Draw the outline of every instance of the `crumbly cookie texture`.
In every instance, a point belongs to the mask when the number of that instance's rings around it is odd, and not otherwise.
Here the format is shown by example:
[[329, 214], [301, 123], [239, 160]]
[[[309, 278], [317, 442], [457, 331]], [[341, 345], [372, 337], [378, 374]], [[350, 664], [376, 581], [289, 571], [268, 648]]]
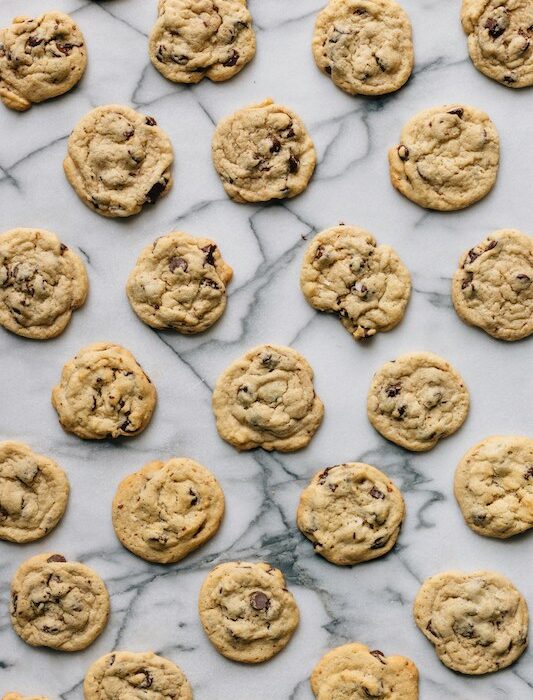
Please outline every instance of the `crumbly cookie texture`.
[[91, 665], [85, 677], [83, 688], [85, 700], [122, 700], [128, 698], [147, 698], [154, 700], [192, 700], [192, 690], [187, 679], [179, 667], [167, 659], [150, 652], [142, 652], [116, 651], [103, 656]]
[[228, 80], [241, 71], [254, 57], [256, 49], [256, 38], [246, 0], [165, 0], [159, 3], [159, 16], [150, 36], [149, 47], [150, 58], [156, 69], [170, 80], [179, 83], [198, 83], [205, 77], [217, 82]]
[[461, 673], [475, 675], [493, 672], [509, 666], [521, 655], [527, 646], [528, 624], [528, 611], [525, 599], [508, 579], [498, 573], [490, 571], [478, 571], [471, 573], [448, 571], [436, 575], [426, 580], [420, 589], [414, 603], [414, 618], [419, 628], [433, 645], [438, 656], [444, 665]]
[[24, 696], [17, 692], [9, 692], [2, 696], [2, 700], [49, 700], [44, 696], [40, 696], [34, 695], [28, 696]]
[[492, 336], [501, 340], [512, 341], [524, 338], [533, 333], [533, 238], [513, 229], [503, 229], [490, 234], [483, 242], [466, 252], [461, 258], [458, 269], [453, 278], [452, 291], [453, 304], [459, 316], [468, 324], [480, 327]]
[[20, 543], [35, 541], [45, 536], [56, 526], [63, 515], [67, 505], [69, 494], [69, 482], [63, 470], [53, 461], [47, 457], [35, 453], [22, 442], [0, 442], [0, 539]]
[[72, 88], [82, 78], [87, 62], [87, 57], [84, 38], [77, 24], [66, 14], [56, 11], [50, 11], [36, 18], [21, 16], [14, 18], [11, 26], [0, 30], [0, 98], [7, 107], [19, 111], [28, 110], [32, 105], [63, 94]]
[[259, 202], [293, 197], [305, 190], [314, 171], [316, 163], [316, 155], [313, 143], [299, 117], [291, 110], [268, 99], [260, 103], [243, 108], [220, 122], [215, 131], [212, 144], [213, 162], [227, 194], [236, 202]]
[[311, 678], [311, 685], [313, 692], [318, 700], [355, 700], [373, 698], [381, 700], [418, 700], [418, 668], [409, 658], [401, 656], [386, 656], [379, 650], [372, 650], [362, 643], [354, 642], [337, 647], [324, 655], [314, 668]]
[[483, 440], [470, 449], [463, 458], [456, 469], [454, 485], [455, 495], [467, 524], [478, 534], [498, 538], [507, 538], [525, 531], [533, 527], [533, 440], [527, 437], [515, 436], [492, 436]]
[[158, 127], [153, 117], [143, 115], [128, 107], [117, 105], [106, 105], [92, 110], [77, 123], [68, 140], [68, 152], [63, 164], [66, 177], [84, 204], [103, 216], [110, 217], [126, 217], [139, 213], [145, 204], [153, 204], [168, 192], [172, 184], [171, 166], [173, 161], [173, 151], [171, 143], [164, 131]]
[[463, 0], [461, 15], [462, 26], [468, 37], [468, 47], [471, 59], [478, 70], [496, 81], [513, 88], [520, 88], [533, 85], [533, 5], [530, 0]]
[[56, 235], [41, 229], [19, 228], [0, 235], [0, 325], [22, 337], [41, 340], [55, 337], [63, 331], [70, 321], [73, 311], [84, 304], [88, 291], [88, 279], [85, 267], [80, 258], [58, 239]]
[[42, 646], [70, 652], [81, 650], [90, 645], [102, 632], [107, 622], [110, 606], [109, 596], [104, 582], [92, 569], [78, 562], [68, 562], [61, 554], [47, 553], [32, 557], [19, 567], [12, 580], [10, 612], [13, 629], [30, 646]]
[[326, 468], [315, 475], [306, 489], [302, 492], [297, 513], [297, 525], [302, 532], [313, 544], [315, 551], [331, 562], [340, 565], [351, 565], [379, 557], [390, 551], [397, 539], [405, 511], [404, 501], [400, 491], [388, 477], [376, 468], [364, 463], [345, 463]]
[[286, 646], [299, 623], [299, 611], [293, 596], [287, 589], [282, 572], [266, 563], [239, 562], [226, 563], [215, 567], [208, 575], [200, 591], [199, 600], [200, 619], [210, 641], [221, 654], [232, 660], [248, 663], [258, 663], [270, 659]]
[[266, 450], [295, 451], [307, 445], [322, 422], [324, 411], [323, 404], [315, 393], [313, 383], [313, 370], [303, 356], [291, 348], [274, 345], [263, 345], [252, 349], [234, 363], [219, 377], [213, 393], [212, 402], [218, 432], [222, 438], [241, 451], [261, 447]]
[[400, 144], [389, 150], [390, 175], [393, 186], [409, 199], [425, 208], [446, 211], [462, 209], [485, 197], [495, 184], [499, 162], [499, 137], [495, 127], [488, 115], [481, 111], [465, 105], [447, 105], [426, 110], [418, 114], [407, 123], [402, 131]]
[[315, 26], [312, 46], [315, 60], [319, 68], [330, 77], [336, 85], [350, 94], [381, 95], [398, 90], [408, 79], [412, 71], [414, 58], [411, 23], [405, 10], [393, 0], [331, 0], [319, 14]]
[[432, 449], [439, 440], [456, 432], [465, 420], [469, 409], [469, 394], [461, 377], [448, 362], [431, 353], [420, 352], [407, 354], [387, 363], [375, 374], [368, 394], [367, 407], [368, 418], [376, 430], [387, 439], [407, 449], [414, 451], [426, 451]]
[[373, 236], [366, 230], [350, 226], [340, 225], [321, 232], [312, 240], [305, 254], [301, 270], [300, 281], [302, 291], [309, 303], [317, 309], [338, 314], [343, 325], [357, 340], [368, 338], [380, 331], [389, 331], [403, 319], [411, 288], [410, 274], [396, 253], [390, 246], [377, 244]]
[[100, 439], [136, 435], [144, 430], [151, 418], [156, 402], [156, 390], [149, 378], [130, 352], [123, 347], [109, 343], [96, 343], [83, 348], [64, 366], [59, 384], [52, 391], [52, 403], [57, 412], [61, 424], [64, 429], [86, 439]]
[[221, 317], [226, 307], [226, 287], [233, 275], [232, 268], [223, 260], [216, 242], [206, 238], [197, 238], [181, 232], [173, 232], [157, 239], [143, 250], [127, 282], [127, 294], [132, 307], [141, 320], [156, 329], [172, 329], [185, 334], [193, 334], [205, 331]]

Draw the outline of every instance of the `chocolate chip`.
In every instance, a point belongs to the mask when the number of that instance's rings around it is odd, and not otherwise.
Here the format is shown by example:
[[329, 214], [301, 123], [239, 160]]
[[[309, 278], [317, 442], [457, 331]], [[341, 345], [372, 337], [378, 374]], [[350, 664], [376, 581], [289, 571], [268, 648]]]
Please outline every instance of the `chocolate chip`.
[[57, 562], [62, 562], [60, 563], [66, 562], [66, 560], [62, 555], [58, 554], [52, 554], [47, 560], [48, 563]]
[[299, 167], [299, 163], [300, 163], [298, 158], [291, 154], [288, 161], [288, 167], [290, 174], [294, 174], [298, 171]]
[[129, 140], [134, 134], [134, 130], [132, 129], [124, 132], [123, 133], [123, 137], [126, 139], [124, 140]]
[[149, 671], [145, 669], [142, 669], [138, 672], [145, 676], [145, 678], [139, 686], [139, 688], [143, 688], [146, 689], [151, 687], [153, 683], [153, 677], [150, 671]]
[[516, 79], [511, 76], [504, 76], [503, 81], [508, 84], [512, 84], [516, 82]]
[[354, 14], [361, 15], [366, 15], [367, 13], [367, 12], [364, 8], [358, 7], [354, 12]]
[[373, 486], [370, 491], [370, 495], [375, 499], [385, 499], [385, 494], [378, 489], [374, 486]]
[[486, 514], [473, 514], [472, 518], [474, 523], [478, 525], [482, 525], [486, 519]]
[[175, 256], [169, 259], [169, 268], [171, 272], [175, 272], [175, 270], [180, 269], [187, 272], [188, 265], [185, 259], [181, 257], [175, 257]]
[[109, 662], [108, 660], [109, 666], [111, 666], [115, 663], [116, 657], [116, 655], [115, 654], [111, 654], [110, 658], [109, 656]]
[[325, 67], [325, 72], [329, 75], [333, 74], [332, 73], [332, 67], [328, 65], [328, 66]]
[[467, 257], [467, 263], [471, 263], [477, 259], [480, 255], [480, 253], [474, 248], [468, 252]]
[[189, 494], [192, 498], [191, 502], [191, 506], [193, 506], [197, 505], [198, 501], [198, 497], [191, 487], [189, 490]]
[[530, 478], [533, 478], [533, 466], [530, 466], [526, 471], [524, 477], [526, 480]]
[[233, 50], [232, 54], [222, 65], [225, 67], [230, 67], [235, 66], [239, 58], [239, 53], [235, 50]]
[[335, 468], [333, 467], [326, 467], [328, 468], [324, 469], [318, 477], [318, 483], [322, 485], [324, 484], [331, 469]]
[[461, 120], [465, 111], [461, 108], [455, 108], [457, 109], [450, 110], [448, 113], [452, 115], [457, 115]]
[[57, 49], [62, 53], [68, 56], [71, 52], [74, 47], [74, 45], [70, 43], [60, 43], [56, 42]]
[[157, 125], [157, 124], [156, 120], [152, 117], [150, 116], [146, 116], [145, 121], [145, 123], [149, 126], [153, 126]]
[[250, 604], [252, 608], [258, 611], [266, 609], [270, 606], [270, 601], [267, 595], [260, 591], [256, 591], [250, 595]]
[[62, 254], [68, 250], [68, 248], [65, 244], [61, 243], [60, 246], [60, 250], [61, 254]]
[[397, 149], [398, 154], [399, 158], [403, 161], [405, 161], [409, 159], [409, 150], [405, 145], [401, 144], [400, 144]]
[[323, 246], [319, 246], [316, 251], [314, 257], [315, 260], [317, 260], [321, 258], [323, 256], [324, 252], [324, 248]]
[[431, 624], [431, 620], [427, 623], [426, 630], [430, 632], [433, 636], [438, 637], [440, 636], [436, 633]]
[[31, 47], [35, 47], [39, 45], [44, 42], [44, 39], [39, 39], [38, 37], [31, 35], [33, 36], [30, 36], [27, 42], [27, 45]]
[[151, 204], [154, 204], [166, 188], [168, 181], [165, 177], [163, 181], [159, 181], [154, 184], [148, 192], [146, 196], [146, 201]]
[[397, 384], [390, 385], [386, 388], [385, 392], [388, 397], [392, 398], [398, 395], [401, 391], [401, 386], [399, 383], [395, 383]]
[[498, 21], [493, 18], [488, 18], [485, 23], [484, 27], [488, 29], [489, 36], [494, 39], [498, 38], [505, 30], [505, 27], [502, 27], [498, 22]]
[[190, 59], [185, 55], [176, 56], [172, 55], [171, 60], [175, 63], [179, 65], [184, 65], [188, 63]]
[[380, 549], [386, 545], [389, 539], [389, 536], [383, 536], [375, 539], [371, 546], [371, 550]]
[[488, 251], [495, 248], [497, 245], [497, 241], [493, 240], [491, 240], [487, 245], [486, 249], [484, 250]]
[[214, 244], [211, 244], [201, 249], [205, 254], [205, 264], [213, 266], [215, 263], [215, 259], [214, 254], [218, 247]]
[[370, 650], [370, 654], [374, 656], [376, 658], [384, 665], [386, 665], [386, 663], [384, 660], [385, 655], [381, 651], [376, 649], [371, 651]]
[[219, 290], [220, 288], [219, 284], [213, 280], [209, 278], [204, 278], [201, 283], [201, 286], [208, 287], [213, 288], [211, 289]]
[[272, 141], [272, 145], [270, 148], [270, 152], [273, 153], [277, 153], [279, 152], [281, 148], [281, 144], [279, 140], [273, 136]]
[[407, 409], [407, 405], [403, 405], [399, 407], [398, 412], [400, 418], [402, 418], [405, 414]]

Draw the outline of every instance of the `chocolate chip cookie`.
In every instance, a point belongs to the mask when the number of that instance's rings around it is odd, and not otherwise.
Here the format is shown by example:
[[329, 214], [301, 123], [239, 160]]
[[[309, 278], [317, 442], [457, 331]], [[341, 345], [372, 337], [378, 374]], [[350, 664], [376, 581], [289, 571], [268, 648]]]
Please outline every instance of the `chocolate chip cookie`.
[[266, 450], [295, 451], [307, 445], [322, 422], [324, 411], [323, 404], [315, 393], [313, 383], [313, 370], [303, 356], [291, 348], [269, 344], [253, 348], [228, 368], [218, 379], [213, 394], [212, 403], [217, 429], [221, 437], [239, 450], [247, 450], [260, 447]]
[[469, 407], [469, 394], [461, 377], [449, 363], [434, 354], [422, 352], [407, 354], [387, 363], [375, 374], [368, 394], [367, 407], [368, 418], [376, 430], [387, 439], [409, 450], [416, 451], [426, 451], [432, 449], [439, 440], [456, 432], [466, 419]]
[[155, 387], [131, 353], [123, 347], [109, 343], [95, 343], [80, 350], [74, 358], [66, 363], [63, 369], [60, 382], [52, 391], [52, 403], [57, 412], [61, 425], [65, 430], [85, 439], [99, 439], [138, 435], [148, 425], [155, 407], [157, 395]]
[[208, 238], [196, 238], [181, 232], [173, 232], [157, 239], [143, 250], [127, 282], [126, 290], [132, 308], [142, 321], [157, 329], [172, 329], [185, 334], [193, 334], [205, 331], [221, 317], [226, 307], [226, 286], [231, 280], [233, 272], [223, 259], [216, 243]]
[[164, 131], [158, 127], [153, 117], [143, 115], [128, 107], [117, 105], [106, 105], [92, 110], [78, 122], [68, 140], [68, 153], [63, 163], [66, 177], [82, 201], [94, 211], [106, 217], [126, 217], [139, 213], [145, 204], [153, 204], [168, 192], [172, 184], [171, 166], [173, 161], [173, 151], [171, 143]]
[[488, 571], [477, 571], [469, 574], [458, 571], [449, 571], [432, 576], [424, 582], [416, 597], [413, 610], [416, 624], [433, 645], [438, 656], [444, 665], [461, 673], [475, 675], [493, 672], [509, 666], [523, 653], [527, 645], [528, 627], [528, 610], [526, 601], [510, 581], [499, 573]]
[[104, 582], [92, 569], [78, 562], [69, 562], [60, 554], [45, 553], [32, 557], [18, 568], [12, 581], [10, 611], [12, 624], [15, 631], [30, 646], [42, 646], [70, 652], [86, 648], [99, 636], [107, 623], [110, 606], [109, 596]]
[[316, 155], [313, 143], [299, 117], [291, 110], [268, 99], [260, 103], [243, 108], [220, 122], [215, 131], [212, 144], [213, 162], [227, 194], [236, 202], [262, 202], [293, 197], [305, 190], [314, 171], [316, 163]]
[[233, 660], [248, 663], [259, 663], [272, 658], [287, 645], [299, 622], [299, 611], [293, 596], [287, 589], [282, 572], [266, 563], [251, 563], [238, 561], [222, 564], [211, 570], [201, 588], [199, 598], [199, 609], [201, 622], [210, 641], [223, 656]]
[[458, 210], [469, 206], [486, 196], [495, 184], [499, 163], [499, 136], [493, 123], [485, 112], [465, 105], [447, 105], [426, 110], [418, 114], [407, 123], [402, 131], [400, 144], [389, 150], [390, 175], [393, 186], [407, 198], [425, 208], [446, 211]]
[[411, 289], [410, 274], [395, 251], [390, 246], [377, 244], [373, 236], [366, 230], [350, 226], [340, 225], [323, 231], [314, 237], [305, 254], [301, 270], [300, 281], [302, 291], [310, 304], [317, 309], [338, 314], [343, 325], [356, 340], [368, 338], [380, 331], [388, 331], [395, 327], [403, 317]]
[[2, 700], [49, 700], [44, 696], [40, 696], [35, 695], [29, 696], [24, 696], [16, 692], [9, 692], [2, 696]]
[[518, 340], [533, 334], [533, 238], [513, 229], [503, 229], [490, 234], [483, 242], [466, 252], [461, 258], [458, 269], [453, 278], [452, 291], [452, 299], [457, 313], [468, 324], [479, 327], [495, 338], [508, 341]]

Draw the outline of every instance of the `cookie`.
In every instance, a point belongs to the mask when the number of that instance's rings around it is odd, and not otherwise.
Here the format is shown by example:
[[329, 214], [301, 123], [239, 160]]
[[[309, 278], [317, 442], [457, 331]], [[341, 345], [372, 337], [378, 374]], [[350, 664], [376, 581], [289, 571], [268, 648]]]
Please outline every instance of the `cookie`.
[[291, 110], [268, 99], [260, 103], [243, 108], [220, 122], [215, 131], [212, 144], [213, 162], [227, 194], [236, 202], [264, 202], [275, 199], [291, 198], [305, 190], [314, 171], [316, 163], [316, 155], [313, 143], [299, 117]]
[[364, 229], [350, 226], [340, 225], [323, 231], [314, 237], [305, 254], [301, 270], [300, 282], [302, 291], [310, 304], [318, 310], [337, 313], [344, 327], [358, 340], [370, 337], [381, 331], [389, 331], [403, 319], [411, 288], [410, 274], [396, 253], [390, 246], [378, 245], [372, 235]]
[[315, 393], [313, 383], [313, 370], [304, 357], [292, 348], [268, 344], [253, 348], [227, 368], [219, 378], [213, 391], [212, 404], [216, 420], [216, 426], [220, 436], [239, 450], [247, 450], [260, 447], [266, 450], [278, 450], [282, 452], [291, 452], [307, 446], [322, 421], [324, 412], [323, 404]]
[[282, 572], [266, 563], [251, 563], [238, 561], [222, 564], [211, 570], [201, 588], [199, 598], [199, 609], [201, 622], [210, 641], [223, 656], [233, 660], [248, 663], [260, 663], [273, 657], [287, 645], [299, 622], [299, 611], [293, 596], [287, 589]]
[[456, 432], [465, 420], [469, 409], [469, 394], [461, 377], [449, 363], [434, 354], [422, 352], [406, 354], [386, 364], [375, 374], [368, 394], [367, 405], [368, 417], [374, 428], [386, 439], [411, 451], [426, 451], [432, 449], [439, 440]]
[[84, 304], [88, 291], [88, 280], [85, 267], [80, 258], [58, 239], [56, 235], [41, 229], [20, 228], [12, 230], [0, 235], [0, 324], [6, 329], [26, 338], [41, 340], [56, 337], [66, 328], [74, 311]]
[[504, 85], [514, 88], [520, 88], [533, 85], [533, 5], [531, 0], [463, 0], [461, 12], [461, 20], [463, 28], [468, 37], [468, 48], [470, 56], [475, 66], [480, 72]]
[[58, 523], [65, 511], [69, 496], [69, 483], [65, 474], [54, 461], [42, 455], [34, 453], [30, 448], [20, 442], [0, 442], [0, 540], [22, 543], [35, 541], [47, 535]]
[[301, 495], [297, 515], [297, 525], [302, 532], [313, 544], [315, 551], [333, 564], [352, 565], [379, 557], [391, 550], [397, 539], [405, 511], [404, 501], [400, 491], [388, 477], [376, 468], [363, 463], [345, 463], [326, 468], [316, 474]]
[[409, 658], [401, 656], [386, 656], [379, 650], [371, 650], [362, 643], [355, 642], [340, 646], [326, 653], [314, 668], [311, 678], [311, 687], [318, 700], [353, 700], [373, 698], [384, 700], [418, 700], [418, 668]]
[[62, 371], [60, 382], [52, 391], [52, 403], [65, 430], [85, 439], [99, 439], [138, 435], [146, 428], [154, 410], [157, 396], [155, 387], [131, 353], [123, 347], [109, 343], [95, 343], [80, 350], [74, 358], [67, 362]]
[[504, 539], [523, 532], [533, 527], [533, 440], [526, 437], [514, 436], [492, 436], [483, 440], [470, 449], [463, 458], [456, 469], [454, 485], [455, 495], [466, 522], [472, 530], [482, 535]]
[[122, 700], [128, 698], [150, 698], [150, 700], [192, 700], [192, 691], [188, 681], [180, 668], [170, 661], [151, 652], [138, 653], [126, 651], [118, 651], [105, 655], [92, 664], [85, 677], [83, 688], [85, 700]]
[[149, 46], [150, 59], [157, 70], [169, 80], [179, 83], [198, 83], [205, 77], [216, 82], [228, 80], [241, 71], [254, 57], [256, 49], [256, 38], [246, 0], [165, 0], [159, 3], [159, 17], [150, 35]]
[[400, 144], [389, 150], [390, 175], [393, 186], [407, 198], [425, 208], [446, 211], [458, 210], [469, 206], [486, 196], [495, 184], [499, 162], [499, 137], [495, 127], [488, 115], [481, 111], [465, 105], [446, 105], [426, 110], [418, 114], [407, 123], [402, 131]]
[[526, 601], [510, 581], [500, 574], [492, 571], [478, 571], [471, 573], [449, 571], [432, 576], [424, 582], [415, 599], [413, 611], [416, 624], [433, 645], [439, 658], [444, 665], [461, 673], [475, 675], [493, 672], [509, 666], [523, 653], [527, 645], [528, 625], [528, 611]]
[[2, 700], [49, 700], [44, 696], [36, 696], [38, 695], [24, 696], [16, 692], [9, 692], [2, 696]]
[[19, 111], [25, 111], [35, 103], [39, 103], [67, 92], [82, 78], [87, 62], [87, 56], [84, 38], [79, 28], [72, 18], [62, 12], [51, 11], [34, 18], [19, 16], [14, 19], [11, 27], [0, 29], [0, 98], [7, 107]]
[[392, 0], [330, 0], [328, 4], [318, 15], [315, 26], [312, 47], [315, 60], [319, 68], [330, 77], [336, 85], [349, 94], [382, 95], [396, 91], [409, 79], [414, 62], [411, 24], [408, 16], [402, 7]]
[[173, 161], [173, 151], [171, 143], [164, 131], [158, 127], [153, 117], [143, 115], [128, 107], [117, 105], [106, 105], [92, 110], [77, 123], [68, 140], [68, 152], [63, 164], [66, 177], [82, 201], [94, 211], [106, 217], [126, 217], [139, 213], [145, 204], [153, 204], [168, 192], [172, 184], [171, 166]]
[[78, 562], [69, 562], [60, 554], [45, 553], [32, 557], [18, 568], [12, 581], [10, 611], [12, 624], [15, 631], [30, 646], [41, 646], [71, 652], [86, 648], [100, 635], [107, 623], [110, 607], [109, 594], [103, 581], [92, 569]]
[[503, 229], [490, 234], [483, 242], [466, 252], [461, 258], [458, 269], [453, 278], [452, 291], [452, 300], [457, 313], [468, 324], [479, 327], [495, 338], [508, 341], [518, 340], [533, 334], [533, 238], [513, 229]]
[[171, 329], [186, 334], [200, 333], [212, 326], [222, 315], [226, 306], [226, 286], [234, 275], [231, 267], [225, 263], [216, 244], [210, 239], [193, 237], [181, 232], [173, 232], [157, 239], [143, 250], [127, 282], [126, 290], [132, 308], [142, 321], [156, 329]]

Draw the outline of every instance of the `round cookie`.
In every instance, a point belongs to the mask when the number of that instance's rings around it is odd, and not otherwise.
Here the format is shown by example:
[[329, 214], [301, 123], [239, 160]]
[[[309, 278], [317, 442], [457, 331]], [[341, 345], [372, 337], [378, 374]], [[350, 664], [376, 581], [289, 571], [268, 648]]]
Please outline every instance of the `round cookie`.
[[299, 622], [299, 611], [293, 596], [287, 589], [282, 572], [266, 563], [251, 563], [238, 561], [221, 564], [210, 571], [201, 588], [199, 598], [199, 609], [201, 622], [210, 641], [222, 655], [232, 660], [247, 663], [260, 663], [273, 657], [287, 645]]
[[148, 425], [155, 407], [157, 395], [155, 387], [131, 353], [123, 347], [109, 343], [95, 343], [80, 350], [74, 358], [66, 363], [62, 371], [60, 382], [52, 391], [52, 403], [65, 430], [85, 439], [99, 439], [138, 435]]
[[445, 105], [420, 112], [403, 127], [400, 144], [389, 150], [390, 175], [393, 186], [407, 198], [425, 208], [446, 211], [463, 209], [485, 197], [495, 184], [499, 162], [499, 137], [495, 127], [488, 115], [481, 111], [465, 105]]
[[318, 700], [355, 700], [373, 698], [384, 700], [418, 700], [418, 668], [409, 658], [401, 656], [385, 656], [380, 650], [371, 650], [364, 644], [354, 642], [337, 647], [324, 655], [314, 668], [311, 678], [311, 685], [313, 692]]
[[469, 574], [458, 571], [449, 571], [432, 576], [424, 582], [415, 599], [413, 611], [416, 624], [433, 645], [439, 658], [444, 665], [461, 673], [473, 675], [489, 673], [509, 666], [521, 655], [527, 646], [528, 626], [528, 611], [526, 601], [510, 581], [499, 573], [488, 571], [477, 571]]
[[227, 194], [236, 202], [262, 202], [293, 197], [305, 190], [314, 171], [316, 163], [316, 155], [313, 143], [299, 117], [291, 110], [268, 99], [260, 103], [243, 108], [220, 122], [215, 131], [212, 144], [213, 162]]
[[171, 166], [173, 161], [173, 151], [171, 143], [164, 131], [158, 127], [153, 117], [143, 115], [128, 107], [117, 105], [106, 105], [92, 110], [77, 123], [68, 140], [68, 152], [63, 164], [66, 177], [84, 204], [105, 217], [126, 217], [139, 213], [145, 204], [153, 204], [168, 192], [172, 184]]
[[297, 525], [302, 532], [313, 544], [315, 551], [334, 564], [351, 565], [380, 557], [392, 549], [397, 539], [405, 511], [404, 501], [400, 491], [388, 477], [376, 468], [363, 463], [346, 463], [327, 468], [317, 473], [301, 495], [297, 515]]
[[268, 344], [253, 348], [227, 368], [217, 381], [212, 398], [212, 405], [216, 420], [216, 426], [220, 436], [239, 450], [247, 450], [260, 447], [266, 450], [278, 450], [282, 452], [290, 452], [306, 447], [323, 420], [324, 407], [314, 390], [312, 369], [304, 357], [292, 348]]
[[30, 542], [40, 539], [50, 532], [58, 523], [65, 511], [69, 495], [69, 483], [65, 474], [53, 460], [35, 453], [28, 447], [20, 442], [0, 442], [0, 540], [22, 543]]
[[469, 407], [469, 394], [461, 377], [448, 362], [433, 354], [423, 352], [406, 354], [386, 364], [375, 374], [368, 394], [367, 405], [368, 418], [376, 430], [385, 438], [409, 450], [416, 451], [426, 451], [432, 449], [439, 440], [456, 432], [466, 419]]
[[468, 37], [468, 48], [470, 56], [476, 68], [485, 75], [509, 87], [520, 88], [533, 85], [533, 5], [531, 0], [463, 0], [461, 12], [461, 20], [463, 28]]
[[228, 80], [241, 71], [254, 57], [256, 49], [256, 38], [246, 0], [165, 0], [159, 3], [159, 17], [150, 35], [149, 46], [150, 59], [157, 70], [169, 80], [179, 83], [198, 83], [205, 77], [216, 82]]
[[187, 679], [179, 667], [167, 659], [150, 652], [141, 652], [117, 651], [103, 656], [91, 665], [85, 677], [83, 688], [84, 700], [124, 700], [128, 698], [149, 698], [153, 700], [192, 700], [192, 691]]
[[411, 289], [410, 274], [396, 253], [390, 246], [378, 245], [372, 235], [364, 229], [350, 226], [340, 225], [321, 232], [312, 240], [305, 254], [301, 270], [300, 281], [302, 291], [309, 303], [315, 308], [323, 311], [337, 313], [344, 327], [358, 340], [370, 337], [381, 331], [388, 331], [397, 325], [403, 317]]
[[68, 324], [74, 311], [85, 303], [88, 291], [88, 280], [85, 267], [80, 258], [58, 239], [56, 235], [41, 229], [19, 228], [0, 235], [0, 324], [8, 330], [26, 338], [41, 340], [58, 336]]
[[508, 341], [518, 340], [533, 334], [533, 238], [512, 229], [503, 229], [490, 234], [483, 242], [466, 252], [461, 258], [458, 269], [453, 278], [452, 291], [452, 300], [457, 313], [467, 323], [481, 328], [493, 337]]
[[19, 111], [28, 110], [32, 105], [66, 93], [82, 78], [87, 62], [86, 48], [83, 35], [73, 19], [62, 12], [51, 11], [34, 18], [19, 16], [15, 18], [10, 28], [0, 29], [0, 98], [7, 107]]
[[172, 329], [185, 334], [193, 334], [203, 332], [214, 324], [224, 312], [226, 305], [226, 286], [234, 275], [231, 267], [225, 263], [216, 244], [210, 239], [193, 237], [181, 232], [173, 232], [157, 239], [143, 250], [127, 282], [126, 290], [132, 308], [142, 321], [157, 329]]
[[16, 692], [9, 692], [2, 696], [2, 700], [49, 700], [44, 696], [36, 696], [38, 695], [24, 696]]
[[466, 522], [472, 530], [481, 535], [500, 538], [507, 538], [533, 528], [533, 440], [525, 437], [515, 436], [492, 436], [483, 440], [470, 449], [463, 458], [456, 469], [454, 484], [454, 492]]
[[411, 24], [406, 11], [393, 0], [331, 0], [319, 14], [315, 26], [312, 47], [315, 60], [319, 68], [331, 78], [335, 84], [349, 94], [382, 95], [396, 91], [407, 81], [411, 73], [414, 61]]
[[12, 624], [15, 631], [30, 646], [42, 646], [70, 652], [86, 648], [100, 635], [107, 623], [110, 607], [109, 594], [103, 581], [92, 569], [78, 562], [69, 562], [60, 554], [45, 553], [32, 557], [18, 568], [12, 581], [10, 611]]

